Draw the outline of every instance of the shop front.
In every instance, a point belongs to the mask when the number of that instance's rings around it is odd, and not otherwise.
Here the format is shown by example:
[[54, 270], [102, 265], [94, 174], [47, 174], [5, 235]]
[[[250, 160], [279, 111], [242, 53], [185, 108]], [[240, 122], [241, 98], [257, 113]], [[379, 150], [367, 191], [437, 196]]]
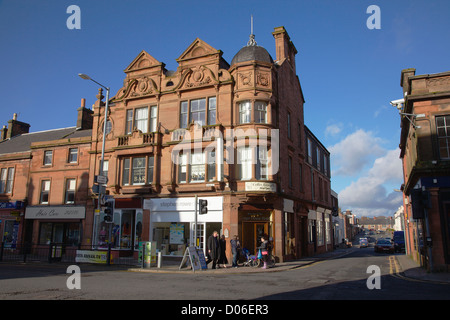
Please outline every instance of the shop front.
[[203, 199], [208, 201], [208, 214], [197, 214], [197, 225], [195, 225], [195, 212], [196, 208], [195, 197], [148, 199], [144, 200], [144, 209], [150, 210], [150, 240], [156, 242], [157, 251], [162, 253], [163, 256], [183, 256], [186, 247], [195, 245], [205, 250], [208, 237], [216, 230], [222, 235], [223, 211], [223, 197], [200, 197], [197, 199]]
[[15, 249], [19, 242], [20, 242], [23, 222], [22, 220], [23, 216], [23, 203], [20, 201], [15, 201], [11, 202], [0, 202], [0, 224], [1, 240], [0, 240], [3, 244], [4, 248], [8, 248]]
[[25, 218], [29, 226], [27, 233], [32, 233], [26, 237], [31, 239], [31, 243], [34, 245], [44, 246], [52, 244], [62, 245], [65, 247], [70, 246], [75, 247], [81, 245], [82, 229], [82, 223], [85, 218], [85, 206], [28, 206], [25, 211]]
[[93, 247], [100, 250], [107, 249], [109, 243], [114, 256], [130, 256], [137, 255], [139, 248], [139, 242], [148, 240], [145, 236], [145, 219], [142, 208], [142, 201], [139, 197], [135, 199], [129, 198], [122, 199], [118, 198], [114, 200], [113, 216], [111, 222], [105, 222], [105, 215], [103, 211], [95, 214], [94, 223]]

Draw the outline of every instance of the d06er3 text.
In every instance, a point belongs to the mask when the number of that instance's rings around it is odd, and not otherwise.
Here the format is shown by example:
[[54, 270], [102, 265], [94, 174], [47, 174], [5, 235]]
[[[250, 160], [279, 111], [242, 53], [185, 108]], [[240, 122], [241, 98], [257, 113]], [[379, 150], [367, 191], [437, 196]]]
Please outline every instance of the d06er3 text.
[[264, 315], [268, 314], [268, 305], [226, 305], [226, 309], [225, 310], [226, 314], [245, 315]]

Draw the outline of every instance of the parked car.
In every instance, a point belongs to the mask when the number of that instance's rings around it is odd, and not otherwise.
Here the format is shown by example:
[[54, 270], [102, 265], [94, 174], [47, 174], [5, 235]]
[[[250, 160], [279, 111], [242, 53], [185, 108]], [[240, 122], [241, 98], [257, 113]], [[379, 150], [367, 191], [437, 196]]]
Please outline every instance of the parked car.
[[359, 242], [360, 248], [367, 247], [368, 247], [368, 239], [366, 238], [360, 238]]
[[394, 248], [395, 252], [405, 252], [405, 244], [404, 235], [404, 231], [394, 231], [393, 238]]
[[394, 253], [394, 247], [391, 241], [385, 239], [381, 239], [376, 242], [374, 249], [375, 252], [385, 252]]

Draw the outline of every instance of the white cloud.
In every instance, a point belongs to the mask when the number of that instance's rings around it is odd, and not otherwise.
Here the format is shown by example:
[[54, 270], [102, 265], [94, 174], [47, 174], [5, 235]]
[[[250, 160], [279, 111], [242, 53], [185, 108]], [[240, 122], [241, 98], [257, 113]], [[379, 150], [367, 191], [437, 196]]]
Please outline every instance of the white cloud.
[[343, 210], [350, 209], [358, 216], [392, 215], [402, 203], [402, 194], [394, 191], [388, 186], [395, 185], [399, 185], [403, 182], [402, 171], [402, 166], [398, 150], [389, 150], [383, 156], [376, 159], [367, 174], [361, 177], [340, 192], [339, 193], [339, 205]]
[[386, 151], [380, 146], [381, 140], [380, 138], [374, 136], [372, 132], [360, 129], [351, 134], [335, 145], [328, 148], [331, 154], [332, 166], [332, 175], [352, 176], [360, 173], [374, 156], [382, 156]]
[[342, 124], [340, 123], [338, 124], [331, 124], [326, 127], [325, 131], [325, 135], [328, 136], [334, 136], [338, 134], [342, 131]]

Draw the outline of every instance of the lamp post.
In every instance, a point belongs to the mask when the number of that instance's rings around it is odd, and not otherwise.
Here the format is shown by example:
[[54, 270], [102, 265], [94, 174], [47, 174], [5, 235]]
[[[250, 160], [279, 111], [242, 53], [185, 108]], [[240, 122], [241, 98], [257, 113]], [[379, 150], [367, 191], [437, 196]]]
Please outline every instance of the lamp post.
[[[99, 85], [105, 89], [106, 89], [106, 97], [105, 112], [103, 130], [102, 149], [100, 165], [100, 170], [99, 170], [102, 174], [103, 176], [104, 164], [105, 142], [107, 125], [107, 121], [109, 102], [109, 96], [110, 88], [103, 85], [93, 79], [87, 75], [85, 74], [79, 73], [78, 76], [83, 79], [86, 80], [90, 80]], [[103, 194], [103, 190], [100, 186], [99, 189], [98, 205], [97, 207], [99, 213], [100, 211], [100, 200]], [[109, 242], [111, 238], [110, 236], [112, 235], [110, 233], [109, 236]], [[110, 232], [111, 233], [111, 229]]]

